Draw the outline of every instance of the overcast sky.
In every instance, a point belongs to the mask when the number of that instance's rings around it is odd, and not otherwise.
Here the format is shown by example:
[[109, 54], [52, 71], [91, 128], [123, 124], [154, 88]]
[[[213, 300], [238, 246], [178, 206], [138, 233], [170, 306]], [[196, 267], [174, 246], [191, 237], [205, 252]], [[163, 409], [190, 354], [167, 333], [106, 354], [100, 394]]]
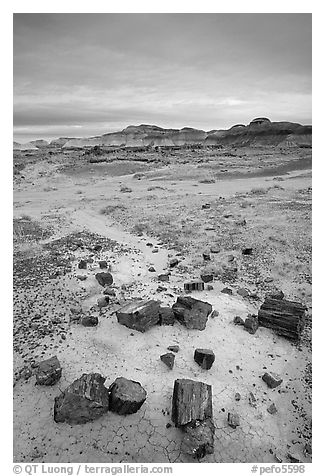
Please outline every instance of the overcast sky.
[[14, 139], [21, 142], [37, 138], [50, 138], [62, 136], [81, 137], [101, 134], [121, 129], [131, 124], [154, 124], [164, 127], [194, 127], [206, 130], [227, 128], [237, 123], [247, 123], [255, 117], [265, 116], [274, 121], [287, 120], [311, 125], [311, 14], [73, 14], [14, 14]]

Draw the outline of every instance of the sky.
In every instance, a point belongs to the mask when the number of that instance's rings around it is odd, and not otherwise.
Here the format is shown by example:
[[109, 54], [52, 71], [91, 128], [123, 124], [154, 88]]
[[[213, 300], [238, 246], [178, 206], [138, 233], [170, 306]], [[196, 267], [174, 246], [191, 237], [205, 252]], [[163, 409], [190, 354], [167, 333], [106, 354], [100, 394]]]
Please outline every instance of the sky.
[[226, 129], [237, 123], [247, 124], [255, 117], [268, 117], [273, 121], [288, 121], [311, 124], [312, 14], [277, 14], [269, 13], [223, 14], [219, 13], [199, 14], [140, 14], [14, 13], [13, 18], [14, 128], [14, 141], [23, 142], [39, 138], [50, 139], [56, 137], [87, 137], [123, 129], [128, 125], [153, 124], [163, 127], [181, 128], [186, 126], [205, 130]]

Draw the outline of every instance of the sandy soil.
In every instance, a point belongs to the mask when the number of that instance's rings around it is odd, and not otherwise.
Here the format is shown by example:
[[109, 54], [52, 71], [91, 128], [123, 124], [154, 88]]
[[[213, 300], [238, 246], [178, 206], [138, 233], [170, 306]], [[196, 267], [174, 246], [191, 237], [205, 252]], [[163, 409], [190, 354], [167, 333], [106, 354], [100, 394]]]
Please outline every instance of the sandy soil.
[[[311, 462], [311, 390], [310, 385], [311, 337], [311, 176], [309, 151], [282, 152], [236, 151], [235, 157], [212, 156], [202, 165], [203, 151], [178, 161], [141, 163], [133, 160], [91, 164], [78, 154], [37, 158], [33, 156], [15, 176], [14, 197], [14, 462], [191, 462], [195, 460], [179, 451], [183, 434], [171, 424], [171, 399], [174, 380], [183, 377], [207, 382], [213, 386], [213, 404], [216, 433], [214, 454], [205, 457], [201, 462], [291, 462], [290, 454], [300, 461]], [[149, 394], [146, 402], [136, 414], [125, 417], [109, 413], [93, 423], [82, 425], [55, 424], [53, 418], [54, 397], [84, 372], [99, 372], [107, 378], [106, 386], [121, 376], [140, 381]], [[213, 283], [213, 290], [192, 293], [193, 297], [209, 302], [220, 315], [210, 319], [204, 331], [188, 330], [180, 325], [155, 327], [143, 334], [119, 325], [114, 312], [127, 299], [153, 298], [171, 306], [182, 293], [184, 281], [198, 277], [203, 269], [212, 269], [218, 276]], [[295, 345], [262, 327], [253, 336], [232, 323], [234, 316], [257, 312], [267, 291], [274, 287], [282, 289], [287, 298], [303, 302], [308, 308], [307, 324], [301, 343]], [[35, 386], [35, 378], [32, 374], [37, 361], [57, 354], [63, 368], [62, 379], [53, 387]], [[99, 310], [96, 302], [103, 292], [94, 277], [100, 259], [107, 259], [111, 266], [116, 294], [109, 307]], [[211, 348], [217, 357], [210, 371], [202, 370], [192, 359], [196, 347]], [[99, 316], [99, 327], [86, 328], [71, 321], [71, 307]], [[158, 358], [172, 343], [181, 346], [171, 372]], [[284, 381], [279, 389], [269, 390], [260, 377], [266, 370], [280, 374]], [[168, 269], [168, 260], [176, 255], [182, 262], [173, 270], [169, 283], [158, 283], [156, 275]], [[227, 413], [235, 410], [240, 416], [240, 426], [235, 430], [227, 425]], [[213, 246], [221, 251], [211, 255], [211, 262], [203, 262], [202, 253]], [[85, 271], [76, 269], [80, 258], [93, 260]], [[241, 248], [252, 245], [253, 256], [242, 257]], [[243, 287], [249, 291], [250, 298], [243, 298], [236, 292]], [[266, 409], [274, 402], [279, 412], [271, 416]], [[251, 391], [257, 397], [256, 407], [250, 405], [248, 397]], [[79, 238], [85, 247], [75, 249], [72, 242]], [[94, 252], [88, 249], [98, 243], [102, 245], [101, 251]], [[235, 261], [239, 270], [235, 275], [229, 271]], [[232, 288], [233, 295], [221, 293], [225, 286]], [[84, 273], [88, 278], [82, 282], [75, 277]], [[236, 392], [241, 393], [241, 401], [235, 401]], [[211, 208], [201, 209], [207, 202]]]

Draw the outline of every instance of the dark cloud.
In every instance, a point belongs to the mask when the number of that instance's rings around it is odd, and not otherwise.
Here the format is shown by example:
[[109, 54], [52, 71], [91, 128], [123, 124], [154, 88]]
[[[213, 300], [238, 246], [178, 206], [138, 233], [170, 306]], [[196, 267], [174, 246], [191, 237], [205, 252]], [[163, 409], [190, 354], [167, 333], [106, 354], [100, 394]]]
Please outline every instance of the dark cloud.
[[187, 125], [209, 129], [226, 127], [238, 122], [247, 122], [255, 115], [272, 116], [273, 120], [294, 120], [298, 122], [311, 122], [311, 14], [14, 14], [14, 136], [28, 135], [28, 127], [44, 136], [47, 125], [49, 135], [54, 127], [65, 131], [79, 127], [82, 134], [87, 135], [97, 124], [99, 128], [116, 128], [136, 121], [176, 127]]

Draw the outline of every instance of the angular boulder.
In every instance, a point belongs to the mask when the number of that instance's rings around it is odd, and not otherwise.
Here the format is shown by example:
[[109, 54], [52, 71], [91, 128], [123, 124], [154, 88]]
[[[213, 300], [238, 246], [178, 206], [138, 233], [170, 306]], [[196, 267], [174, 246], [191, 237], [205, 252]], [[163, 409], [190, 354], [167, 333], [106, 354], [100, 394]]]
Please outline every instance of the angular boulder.
[[172, 402], [172, 420], [177, 428], [190, 423], [192, 423], [198, 420], [202, 421], [212, 417], [212, 386], [205, 383], [188, 379], [177, 379], [174, 383], [173, 397]]
[[146, 331], [155, 325], [159, 323], [160, 319], [160, 302], [153, 300], [143, 300], [139, 301], [134, 301], [123, 306], [116, 312], [117, 319], [119, 323], [129, 328], [142, 332]]
[[176, 319], [183, 325], [189, 329], [194, 329], [203, 330], [205, 329], [209, 314], [212, 312], [212, 308], [211, 304], [196, 299], [188, 296], [178, 296], [176, 303], [172, 307]]
[[109, 390], [104, 386], [105, 378], [98, 373], [92, 373], [90, 374], [83, 374], [80, 378], [76, 380], [62, 392], [59, 396], [55, 398], [54, 409], [54, 419], [56, 423], [65, 422], [75, 424], [81, 424], [95, 420], [108, 411], [109, 407]]
[[147, 393], [140, 383], [132, 380], [129, 380], [123, 377], [119, 377], [113, 382], [109, 388], [109, 407], [110, 411], [123, 415], [132, 414], [137, 412], [141, 407], [145, 401], [147, 397]]
[[111, 273], [107, 272], [99, 272], [101, 273], [96, 273], [95, 277], [99, 284], [104, 287], [109, 286], [113, 284], [113, 278]]
[[194, 361], [204, 369], [209, 370], [212, 366], [215, 360], [215, 355], [213, 351], [209, 349], [196, 349], [194, 353]]
[[54, 356], [41, 362], [40, 362], [36, 370], [36, 385], [43, 385], [50, 386], [55, 384], [61, 378], [62, 372], [62, 368], [58, 359], [56, 356]]

